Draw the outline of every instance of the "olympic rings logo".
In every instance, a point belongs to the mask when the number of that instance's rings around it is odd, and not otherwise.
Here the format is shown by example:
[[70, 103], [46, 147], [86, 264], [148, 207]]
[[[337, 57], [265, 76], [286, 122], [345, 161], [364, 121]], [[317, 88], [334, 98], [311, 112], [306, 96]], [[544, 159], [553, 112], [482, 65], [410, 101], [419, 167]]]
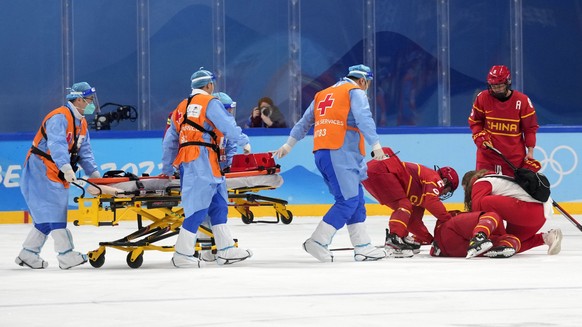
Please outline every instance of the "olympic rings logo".
[[[562, 181], [565, 176], [570, 174], [574, 172], [578, 164], [578, 158], [576, 153], [571, 147], [564, 145], [560, 145], [552, 150], [549, 156], [544, 149], [538, 146], [537, 145], [535, 149], [539, 151], [543, 155], [543, 159], [540, 160], [542, 167], [540, 172], [544, 172], [546, 168], [550, 167], [554, 173], [558, 174], [558, 180], [551, 184], [552, 188], [558, 186]], [[568, 162], [571, 162], [571, 166], [569, 169], [565, 170], [564, 166], [556, 159], [558, 151], [562, 152], [566, 151], [568, 157], [573, 158]], [[563, 155], [562, 154], [559, 159], [563, 159]]]

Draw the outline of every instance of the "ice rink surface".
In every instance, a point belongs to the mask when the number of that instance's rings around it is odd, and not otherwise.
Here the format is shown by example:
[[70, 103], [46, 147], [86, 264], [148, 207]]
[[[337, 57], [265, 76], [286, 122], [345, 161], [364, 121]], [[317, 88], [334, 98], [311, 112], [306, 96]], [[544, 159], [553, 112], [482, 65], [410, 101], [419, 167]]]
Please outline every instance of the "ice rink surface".
[[[580, 326], [582, 322], [582, 233], [558, 214], [541, 229], [561, 228], [564, 234], [561, 254], [553, 256], [546, 255], [547, 246], [539, 247], [508, 259], [474, 258], [433, 258], [428, 255], [429, 248], [425, 246], [420, 254], [411, 259], [388, 259], [376, 262], [354, 262], [353, 251], [335, 251], [335, 263], [320, 263], [303, 251], [301, 244], [315, 228], [321, 217], [296, 217], [290, 225], [261, 223], [246, 225], [239, 219], [229, 219], [232, 232], [241, 247], [252, 249], [254, 256], [245, 262], [229, 266], [208, 265], [202, 269], [177, 269], [172, 266], [170, 252], [145, 251], [143, 265], [135, 270], [126, 265], [126, 252], [108, 248], [104, 266], [98, 269], [87, 264], [68, 270], [59, 270], [51, 238], [47, 241], [41, 256], [50, 263], [46, 270], [32, 270], [16, 266], [14, 260], [31, 225], [0, 225], [0, 326], [100, 326], [395, 326]], [[115, 240], [136, 230], [136, 222], [123, 222], [117, 227], [70, 226], [77, 250], [85, 252], [97, 249], [99, 242]], [[375, 244], [383, 244], [387, 217], [374, 216], [367, 219], [368, 230]], [[349, 238], [345, 227], [336, 234], [331, 248], [350, 247]], [[434, 224], [434, 218], [428, 217], [426, 221], [430, 229]]]

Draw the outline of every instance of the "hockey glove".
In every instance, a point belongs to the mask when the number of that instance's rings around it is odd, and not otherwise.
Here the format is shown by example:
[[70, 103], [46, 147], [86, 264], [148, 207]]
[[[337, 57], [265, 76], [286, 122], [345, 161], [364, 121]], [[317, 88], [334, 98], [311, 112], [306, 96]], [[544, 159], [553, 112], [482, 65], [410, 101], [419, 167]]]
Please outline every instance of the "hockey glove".
[[522, 168], [524, 168], [530, 170], [534, 172], [538, 172], [541, 168], [541, 164], [538, 160], [532, 159], [525, 159]]
[[493, 144], [489, 132], [482, 130], [472, 136], [475, 143], [478, 147], [486, 149], [488, 147], [485, 145], [489, 145], [489, 147], [493, 147]]

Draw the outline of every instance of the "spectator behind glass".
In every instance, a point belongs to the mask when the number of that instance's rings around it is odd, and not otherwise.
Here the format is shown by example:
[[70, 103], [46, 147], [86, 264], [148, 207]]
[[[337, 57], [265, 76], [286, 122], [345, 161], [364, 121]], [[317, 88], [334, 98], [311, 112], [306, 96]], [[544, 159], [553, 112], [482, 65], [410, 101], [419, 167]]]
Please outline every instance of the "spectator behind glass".
[[285, 119], [279, 108], [275, 106], [272, 99], [268, 97], [262, 97], [258, 102], [257, 107], [254, 107], [249, 118], [247, 122], [246, 127], [251, 128], [259, 127], [272, 128], [283, 128], [287, 127]]

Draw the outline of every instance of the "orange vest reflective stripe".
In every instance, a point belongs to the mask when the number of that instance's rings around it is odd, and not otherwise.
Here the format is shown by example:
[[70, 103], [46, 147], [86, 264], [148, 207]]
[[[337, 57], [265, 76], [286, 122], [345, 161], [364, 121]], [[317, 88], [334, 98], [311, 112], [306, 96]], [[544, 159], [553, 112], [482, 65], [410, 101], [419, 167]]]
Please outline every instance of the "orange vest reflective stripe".
[[[45, 130], [46, 121], [54, 116], [58, 114], [62, 114], [66, 117], [67, 121], [66, 139], [68, 144], [68, 149], [69, 153], [73, 153], [73, 146], [75, 143], [75, 136], [78, 139], [86, 139], [87, 131], [88, 129], [86, 119], [81, 119], [81, 123], [80, 126], [76, 126], [73, 114], [69, 108], [65, 106], [62, 106], [50, 112], [44, 119], [32, 142], [32, 146], [36, 148], [42, 139], [46, 139], [47, 137]], [[59, 178], [60, 171], [54, 162], [47, 157], [37, 154], [37, 155], [43, 162], [47, 168], [47, 177], [52, 181], [61, 183], [68, 187], [69, 183]], [[32, 152], [32, 148], [28, 153], [26, 159], [27, 161]], [[47, 147], [46, 156], [51, 156], [50, 151]], [[76, 127], [76, 131], [74, 131], [74, 127]], [[81, 146], [78, 143], [77, 146]]]
[[314, 100], [314, 147], [313, 152], [322, 149], [338, 149], [344, 144], [345, 135], [347, 130], [357, 131], [360, 136], [359, 148], [362, 155], [365, 155], [364, 139], [358, 128], [347, 125], [347, 120], [350, 109], [350, 100], [349, 91], [359, 87], [350, 83], [346, 83], [338, 86], [333, 86], [316, 93]]
[[[171, 118], [178, 134], [180, 147], [177, 155], [173, 163], [176, 167], [185, 162], [190, 162], [197, 159], [200, 154], [200, 146], [205, 146], [201, 144], [197, 145], [190, 145], [186, 143], [196, 142], [208, 144], [208, 154], [214, 176], [218, 177], [222, 176], [219, 164], [219, 155], [210, 145], [218, 147], [217, 141], [223, 140], [224, 136], [206, 116], [206, 111], [209, 103], [214, 97], [210, 95], [202, 94], [195, 94], [188, 105], [188, 99], [183, 100], [174, 111]], [[205, 122], [213, 127], [213, 131], [216, 135], [216, 139], [211, 138], [210, 144], [203, 139], [204, 132], [188, 124], [185, 120], [186, 118], [196, 124], [203, 128]]]

